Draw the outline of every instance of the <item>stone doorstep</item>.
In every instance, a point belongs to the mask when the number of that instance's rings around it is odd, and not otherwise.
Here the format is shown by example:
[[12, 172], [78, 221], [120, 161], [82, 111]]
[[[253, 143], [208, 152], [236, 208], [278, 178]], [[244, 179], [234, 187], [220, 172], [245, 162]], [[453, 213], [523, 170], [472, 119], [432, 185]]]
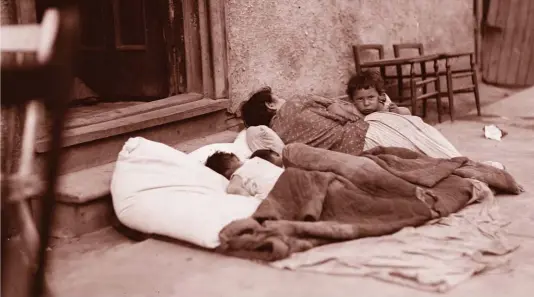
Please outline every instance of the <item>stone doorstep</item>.
[[[83, 127], [86, 131], [81, 131], [80, 138], [91, 127], [95, 140], [83, 142], [75, 145], [68, 145], [62, 148], [61, 175], [103, 165], [115, 161], [117, 156], [123, 145], [130, 137], [138, 136], [170, 145], [176, 144], [178, 140], [184, 141], [227, 130], [230, 123], [225, 123], [229, 116], [225, 110], [227, 106], [226, 100], [201, 99], [191, 103], [172, 107], [165, 110], [159, 110], [127, 117], [94, 125]], [[47, 152], [37, 153], [35, 161], [35, 170], [39, 172], [45, 168], [47, 159]], [[124, 125], [119, 129], [111, 132], [113, 124]], [[159, 117], [164, 113], [168, 113], [169, 109], [171, 117]]]
[[[52, 237], [65, 238], [73, 238], [111, 225], [115, 215], [111, 203], [110, 184], [115, 162], [75, 172], [70, 173], [60, 176], [57, 201], [55, 221], [52, 233]], [[215, 143], [232, 142], [238, 133], [230, 130], [190, 140], [173, 145], [176, 149], [188, 153], [198, 148], [208, 144]]]
[[[191, 102], [181, 104], [160, 106], [161, 107], [152, 111], [149, 107], [160, 102], [156, 101], [152, 102], [146, 104], [147, 111], [143, 113], [137, 113], [92, 124], [70, 128], [65, 130], [63, 134], [63, 147], [67, 147], [90, 142], [128, 133], [183, 120], [210, 113], [226, 109], [229, 104], [229, 99], [223, 99], [216, 100], [210, 99], [201, 99]], [[50, 142], [49, 138], [37, 139], [36, 146], [36, 152], [43, 153], [49, 151]], [[145, 104], [133, 106], [138, 109], [146, 105]]]

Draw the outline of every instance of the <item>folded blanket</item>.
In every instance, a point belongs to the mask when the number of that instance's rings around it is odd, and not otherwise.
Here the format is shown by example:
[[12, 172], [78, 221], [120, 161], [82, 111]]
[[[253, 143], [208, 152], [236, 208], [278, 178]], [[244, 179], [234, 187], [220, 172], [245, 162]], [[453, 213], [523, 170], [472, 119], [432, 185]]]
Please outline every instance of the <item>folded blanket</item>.
[[[301, 144], [289, 144], [283, 151], [285, 170], [266, 199], [262, 203], [252, 217], [230, 223], [221, 231], [218, 251], [235, 256], [270, 261], [286, 258], [293, 253], [307, 250], [313, 247], [329, 243], [366, 237], [390, 234], [408, 226], [419, 226], [434, 218], [446, 216], [463, 208], [472, 198], [475, 193], [471, 178], [482, 180], [492, 186], [497, 185], [504, 191], [515, 193], [519, 192], [518, 186], [508, 174], [499, 169], [473, 166], [469, 159], [462, 157], [450, 159], [435, 159], [401, 148], [387, 148], [377, 147], [360, 157], [311, 147]], [[468, 167], [460, 176], [454, 173], [464, 167]], [[510, 177], [504, 181], [502, 176]]]

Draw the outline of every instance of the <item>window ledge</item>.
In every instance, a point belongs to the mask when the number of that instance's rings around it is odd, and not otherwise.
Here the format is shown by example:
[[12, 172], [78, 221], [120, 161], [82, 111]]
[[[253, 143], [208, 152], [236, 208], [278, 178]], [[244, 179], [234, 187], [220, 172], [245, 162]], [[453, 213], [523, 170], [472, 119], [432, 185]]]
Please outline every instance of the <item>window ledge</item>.
[[[156, 101], [145, 103], [108, 112], [97, 115], [91, 119], [73, 119], [66, 124], [66, 128], [63, 134], [63, 141], [62, 146], [67, 147], [144, 129], [219, 111], [228, 108], [230, 101], [227, 99], [219, 99], [215, 100], [205, 98], [201, 99], [201, 95], [197, 94], [183, 94]], [[43, 153], [49, 150], [50, 142], [50, 138], [37, 139], [36, 148], [36, 152]]]

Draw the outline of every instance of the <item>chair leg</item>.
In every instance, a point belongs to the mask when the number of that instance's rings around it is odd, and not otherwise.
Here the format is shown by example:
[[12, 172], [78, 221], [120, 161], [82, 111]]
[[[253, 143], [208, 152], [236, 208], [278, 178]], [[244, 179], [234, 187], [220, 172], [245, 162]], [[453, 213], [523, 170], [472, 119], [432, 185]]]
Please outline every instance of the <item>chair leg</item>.
[[478, 84], [477, 72], [476, 69], [472, 69], [473, 73], [471, 77], [472, 77], [472, 80], [474, 87], [475, 102], [477, 110], [477, 115], [480, 116], [481, 116], [480, 98]]
[[441, 123], [442, 121], [442, 117], [441, 113], [442, 109], [441, 102], [441, 96], [440, 79], [439, 70], [438, 59], [434, 60], [434, 74], [436, 79], [435, 84], [436, 98], [437, 108], [438, 118], [438, 122]]
[[416, 116], [417, 114], [416, 105], [417, 97], [416, 99], [417, 94], [416, 89], [416, 83], [414, 79], [411, 79], [410, 82], [410, 91], [411, 99], [412, 115]]
[[449, 112], [451, 120], [451, 122], [454, 121], [455, 115], [454, 96], [453, 88], [452, 75], [450, 69], [448, 69], [446, 75], [446, 84], [448, 96], [449, 108]]
[[400, 100], [404, 100], [403, 91], [404, 93], [403, 84], [403, 74], [402, 67], [399, 65], [396, 66], [397, 80], [397, 84], [398, 98], [403, 98]]
[[425, 118], [426, 118], [427, 114], [427, 99], [423, 99], [422, 113], [422, 117]]
[[442, 121], [442, 110], [441, 93], [441, 89], [440, 84], [439, 75], [436, 75], [437, 77], [435, 84], [436, 94], [437, 111], [438, 115], [438, 122], [441, 123]]

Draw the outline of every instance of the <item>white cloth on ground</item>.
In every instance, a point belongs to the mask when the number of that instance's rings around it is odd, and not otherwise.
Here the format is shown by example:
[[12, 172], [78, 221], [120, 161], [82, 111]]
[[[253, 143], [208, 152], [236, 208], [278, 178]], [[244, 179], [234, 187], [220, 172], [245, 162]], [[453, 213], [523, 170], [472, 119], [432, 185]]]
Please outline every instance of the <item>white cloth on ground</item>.
[[373, 237], [322, 246], [305, 252], [295, 254], [286, 259], [271, 263], [273, 267], [302, 271], [309, 271], [330, 274], [343, 275], [366, 276], [427, 291], [445, 292], [476, 274], [496, 268], [510, 268], [506, 266], [510, 260], [510, 253], [518, 248], [518, 244], [509, 242], [502, 228], [508, 223], [499, 218], [493, 195], [485, 183], [472, 180], [475, 188], [472, 201], [482, 197], [482, 203], [469, 206], [455, 214], [434, 220], [423, 226], [415, 228], [407, 227], [392, 235]]
[[280, 176], [283, 173], [284, 169], [258, 157], [255, 157], [244, 162], [244, 164], [235, 171], [231, 177], [238, 176], [242, 179], [243, 182], [242, 187], [257, 198], [262, 199], [266, 198], [268, 194], [272, 189]]
[[389, 112], [374, 112], [364, 118], [369, 124], [369, 128], [367, 132], [364, 146], [364, 150], [372, 149], [377, 146], [384, 146], [388, 147], [393, 146], [406, 148], [414, 151], [421, 152], [431, 157], [438, 158], [449, 158], [462, 156], [457, 149], [435, 128], [423, 122], [421, 118], [416, 116], [402, 115]]

